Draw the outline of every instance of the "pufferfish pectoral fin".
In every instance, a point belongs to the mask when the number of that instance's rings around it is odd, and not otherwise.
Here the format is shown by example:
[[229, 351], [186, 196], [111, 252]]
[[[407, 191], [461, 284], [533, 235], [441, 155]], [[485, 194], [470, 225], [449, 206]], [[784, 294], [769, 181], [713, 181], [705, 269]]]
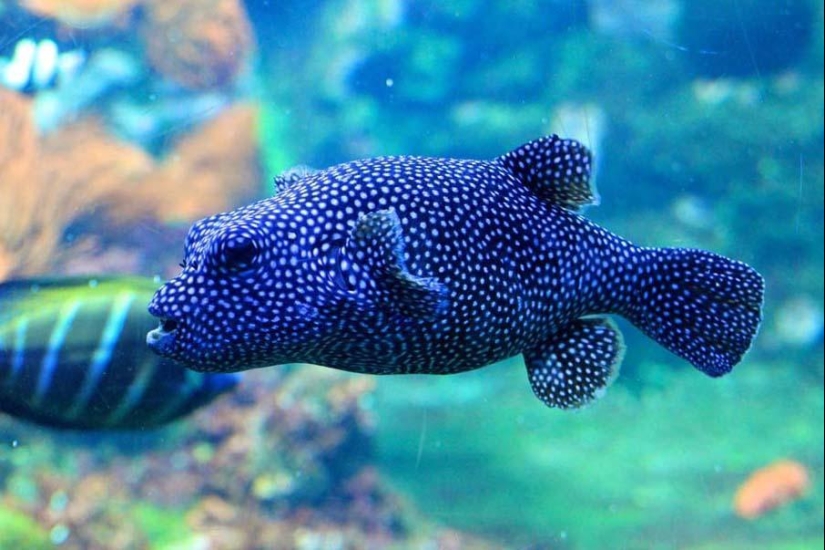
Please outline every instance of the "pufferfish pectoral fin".
[[544, 200], [574, 210], [587, 205], [596, 205], [600, 201], [591, 180], [592, 162], [591, 152], [582, 144], [572, 139], [563, 139], [556, 135], [551, 135], [530, 142], [495, 159], [500, 163], [538, 196]]
[[408, 316], [431, 318], [445, 310], [448, 304], [448, 288], [435, 278], [416, 276], [407, 269], [405, 260], [403, 231], [400, 220], [394, 209], [384, 209], [361, 215], [346, 244], [346, 254], [352, 262], [353, 269], [360, 265], [367, 273], [370, 279], [354, 278], [361, 281], [357, 290], [365, 294], [367, 298], [380, 302]]
[[615, 324], [607, 318], [595, 317], [575, 320], [553, 335], [551, 340], [540, 346], [527, 350], [523, 354], [531, 386], [536, 396], [549, 407], [566, 408], [577, 408], [603, 395], [607, 387], [617, 375], [624, 352], [623, 338]]

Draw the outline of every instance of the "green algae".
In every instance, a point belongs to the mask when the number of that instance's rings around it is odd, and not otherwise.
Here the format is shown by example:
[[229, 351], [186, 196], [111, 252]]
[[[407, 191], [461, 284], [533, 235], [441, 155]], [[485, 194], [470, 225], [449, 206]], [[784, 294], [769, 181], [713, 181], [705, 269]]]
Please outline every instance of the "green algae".
[[45, 550], [53, 547], [50, 541], [49, 532], [41, 526], [32, 518], [25, 513], [14, 510], [3, 505], [0, 509], [0, 550]]
[[191, 547], [190, 543], [196, 538], [186, 522], [184, 512], [166, 508], [162, 508], [146, 503], [142, 503], [134, 506], [129, 514], [140, 530], [144, 533], [152, 548], [158, 550], [171, 550], [175, 548], [184, 548]]

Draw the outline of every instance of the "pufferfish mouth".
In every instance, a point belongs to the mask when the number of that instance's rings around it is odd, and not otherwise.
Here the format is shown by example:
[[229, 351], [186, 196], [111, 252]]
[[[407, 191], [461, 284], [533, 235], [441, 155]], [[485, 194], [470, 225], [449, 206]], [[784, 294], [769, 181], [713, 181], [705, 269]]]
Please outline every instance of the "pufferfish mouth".
[[147, 346], [155, 352], [163, 356], [168, 356], [172, 354], [177, 332], [181, 324], [179, 321], [169, 318], [159, 317], [159, 326], [147, 333], [146, 340]]
[[177, 329], [178, 325], [178, 321], [173, 319], [165, 318], [160, 318], [160, 324], [158, 328], [163, 331], [169, 333], [173, 332]]

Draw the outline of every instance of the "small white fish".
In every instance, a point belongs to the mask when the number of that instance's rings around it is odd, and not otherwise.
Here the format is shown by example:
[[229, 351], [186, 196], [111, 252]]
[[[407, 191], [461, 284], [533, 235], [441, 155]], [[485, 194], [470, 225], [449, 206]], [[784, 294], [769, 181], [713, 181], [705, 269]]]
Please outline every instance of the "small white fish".
[[26, 93], [33, 93], [66, 83], [77, 73], [85, 61], [85, 53], [79, 49], [60, 52], [57, 43], [49, 38], [38, 41], [29, 38], [22, 38], [15, 46], [10, 58], [0, 57], [0, 84], [13, 90]]

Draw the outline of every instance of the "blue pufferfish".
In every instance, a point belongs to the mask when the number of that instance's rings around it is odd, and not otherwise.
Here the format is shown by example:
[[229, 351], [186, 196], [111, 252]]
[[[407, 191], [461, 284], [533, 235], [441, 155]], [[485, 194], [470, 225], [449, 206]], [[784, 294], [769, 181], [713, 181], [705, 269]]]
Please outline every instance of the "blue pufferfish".
[[622, 335], [607, 315], [622, 315], [651, 338], [714, 378], [729, 372], [749, 348], [761, 322], [764, 279], [750, 266], [703, 250], [638, 247], [585, 219], [577, 211], [597, 200], [591, 184], [591, 154], [581, 143], [553, 135], [535, 140], [491, 161], [403, 156], [373, 158], [341, 164], [322, 171], [295, 170], [275, 179], [279, 189], [274, 197], [196, 222], [187, 235], [182, 273], [158, 289], [148, 308], [161, 324], [146, 336], [152, 350], [201, 370], [230, 371], [290, 363], [310, 363], [353, 372], [377, 374], [421, 373], [444, 374], [472, 370], [522, 353], [534, 394], [550, 407], [576, 408], [601, 395], [617, 374], [624, 350]]

